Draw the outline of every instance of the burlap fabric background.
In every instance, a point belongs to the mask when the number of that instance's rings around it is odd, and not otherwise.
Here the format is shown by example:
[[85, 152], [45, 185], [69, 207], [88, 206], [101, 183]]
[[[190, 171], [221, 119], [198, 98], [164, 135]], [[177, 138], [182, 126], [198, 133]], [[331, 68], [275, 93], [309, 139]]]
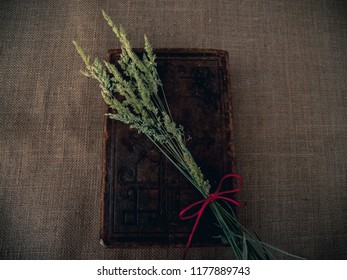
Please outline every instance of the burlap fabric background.
[[[166, 1], [94, 0], [74, 1], [53, 0], [37, 1], [2, 0], [0, 6], [0, 63], [0, 99], [0, 159], [0, 258], [8, 259], [172, 259], [181, 257], [182, 249], [104, 249], [99, 243], [102, 131], [104, 106], [96, 83], [81, 76], [79, 72], [83, 65], [70, 42], [75, 38], [91, 54], [104, 57], [108, 49], [119, 46], [101, 15], [100, 9], [106, 10], [115, 21], [124, 25], [135, 47], [143, 46], [142, 34], [146, 33], [155, 47], [214, 48], [228, 50], [230, 58], [238, 171], [244, 176], [245, 185], [238, 198], [248, 206], [240, 211], [240, 218], [247, 227], [255, 230], [266, 241], [283, 249], [310, 259], [338, 259], [347, 257], [347, 192], [346, 187], [347, 149], [346, 100], [347, 36], [347, 1], [271, 1], [188, 1], [184, 0]], [[204, 259], [231, 258], [228, 248], [194, 248], [189, 253], [188, 258]]]

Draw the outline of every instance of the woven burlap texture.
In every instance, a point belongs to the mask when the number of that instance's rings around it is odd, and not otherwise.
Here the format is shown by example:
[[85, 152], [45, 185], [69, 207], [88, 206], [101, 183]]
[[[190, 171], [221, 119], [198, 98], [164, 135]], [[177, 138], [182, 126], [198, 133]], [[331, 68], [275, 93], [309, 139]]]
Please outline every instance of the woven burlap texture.
[[[214, 48], [229, 51], [231, 71], [231, 87], [234, 109], [235, 141], [238, 172], [244, 176], [245, 186], [237, 198], [248, 205], [239, 211], [239, 217], [245, 226], [256, 231], [263, 240], [290, 252], [311, 259], [339, 259], [347, 257], [347, 201], [346, 186], [347, 150], [346, 99], [347, 39], [346, 1], [267, 1], [133, 1], [129, 0], [83, 1], [16, 1], [0, 2], [0, 84], [1, 88], [0, 105], [0, 259], [180, 259], [183, 249], [152, 248], [148, 249], [105, 249], [99, 243], [101, 183], [102, 133], [104, 106], [98, 85], [78, 73], [84, 65], [71, 44], [74, 38], [91, 54], [104, 58], [108, 49], [119, 46], [101, 15], [102, 8], [118, 23], [124, 25], [135, 48], [143, 45], [142, 33], [146, 33], [155, 47], [200, 48]], [[186, 257], [194, 259], [214, 259], [233, 258], [227, 248], [193, 248]]]

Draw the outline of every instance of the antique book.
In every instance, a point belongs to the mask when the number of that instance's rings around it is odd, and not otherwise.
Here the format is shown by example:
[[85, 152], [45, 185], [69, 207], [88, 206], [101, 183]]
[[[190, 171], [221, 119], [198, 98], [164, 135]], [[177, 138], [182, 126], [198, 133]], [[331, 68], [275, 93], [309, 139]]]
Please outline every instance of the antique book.
[[[185, 246], [195, 220], [183, 221], [178, 217], [181, 210], [191, 204], [202, 199], [201, 195], [188, 181], [160, 152], [149, 139], [121, 123], [105, 117], [103, 144], [104, 148], [103, 157], [101, 243], [108, 247], [178, 246]], [[217, 186], [223, 175], [233, 172], [235, 167], [232, 113], [228, 60], [228, 52], [217, 50], [189, 49], [156, 49], [158, 70], [172, 115], [176, 123], [184, 127], [187, 145], [194, 158], [213, 187]], [[194, 236], [192, 246], [214, 246], [220, 244], [219, 229], [216, 225], [211, 212], [205, 211]], [[109, 62], [116, 64], [121, 50], [109, 50]]]

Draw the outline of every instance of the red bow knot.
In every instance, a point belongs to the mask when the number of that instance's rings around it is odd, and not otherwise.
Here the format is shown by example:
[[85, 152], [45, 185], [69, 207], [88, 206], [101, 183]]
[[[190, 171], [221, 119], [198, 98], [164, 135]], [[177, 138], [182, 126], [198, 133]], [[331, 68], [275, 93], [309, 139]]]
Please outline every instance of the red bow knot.
[[[235, 205], [240, 207], [240, 203], [228, 197], [224, 196], [226, 194], [234, 193], [240, 190], [243, 184], [243, 179], [240, 175], [231, 173], [224, 176], [219, 183], [218, 187], [214, 193], [209, 194], [207, 198], [196, 202], [190, 205], [185, 208], [180, 212], [179, 216], [181, 220], [187, 220], [196, 217], [195, 223], [192, 230], [185, 248], [184, 257], [190, 246], [192, 239], [197, 227], [201, 217], [207, 205], [213, 202], [218, 199], [226, 200]], [[220, 190], [226, 178], [236, 177], [239, 181], [239, 185], [236, 189], [220, 192]], [[200, 204], [202, 204], [201, 208], [196, 212], [190, 215], [185, 215], [187, 211]]]

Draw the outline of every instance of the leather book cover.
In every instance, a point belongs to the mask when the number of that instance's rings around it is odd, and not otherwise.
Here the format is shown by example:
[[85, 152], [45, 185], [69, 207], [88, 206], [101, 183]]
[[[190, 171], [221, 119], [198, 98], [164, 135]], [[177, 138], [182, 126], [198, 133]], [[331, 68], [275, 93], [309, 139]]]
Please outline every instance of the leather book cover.
[[[201, 195], [160, 152], [144, 135], [139, 134], [124, 124], [105, 117], [104, 128], [103, 147], [102, 215], [101, 222], [101, 243], [108, 247], [182, 246], [186, 244], [195, 220], [181, 221], [179, 215], [181, 210], [191, 204], [202, 199]], [[184, 126], [188, 148], [213, 188], [217, 187], [220, 179], [227, 173], [234, 171], [234, 147], [232, 117], [232, 110], [227, 52], [218, 50], [186, 49], [155, 49], [158, 70], [172, 115], [176, 123]], [[193, 239], [192, 246], [214, 246], [220, 244], [219, 232], [211, 213], [205, 211]], [[121, 50], [109, 50], [109, 62], [116, 64]]]

